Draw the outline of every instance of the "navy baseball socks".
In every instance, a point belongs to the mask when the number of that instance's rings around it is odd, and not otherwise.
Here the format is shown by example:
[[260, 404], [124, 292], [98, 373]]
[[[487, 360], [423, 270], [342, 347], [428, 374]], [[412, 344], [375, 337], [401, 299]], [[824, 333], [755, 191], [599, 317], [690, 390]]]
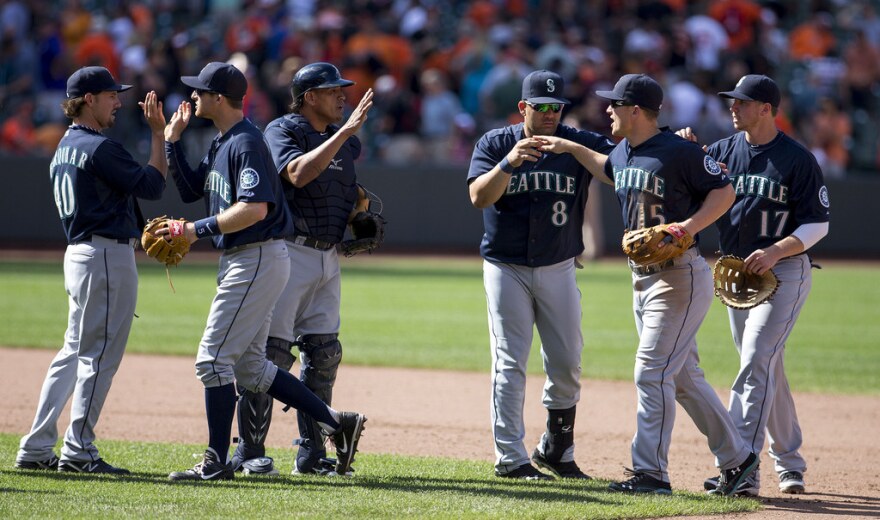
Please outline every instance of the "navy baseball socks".
[[367, 418], [360, 414], [352, 412], [337, 412], [328, 406], [299, 380], [284, 370], [279, 370], [267, 393], [276, 399], [311, 416], [328, 433], [336, 448], [337, 455], [336, 468], [336, 474], [345, 475], [349, 472]]
[[193, 480], [228, 480], [233, 478], [234, 472], [231, 465], [226, 460], [229, 449], [231, 432], [237, 399], [234, 384], [229, 384], [216, 387], [205, 388], [205, 403], [209, 434], [209, 440], [208, 447], [201, 462], [197, 463], [193, 468], [179, 472], [173, 472], [168, 476], [171, 481]]

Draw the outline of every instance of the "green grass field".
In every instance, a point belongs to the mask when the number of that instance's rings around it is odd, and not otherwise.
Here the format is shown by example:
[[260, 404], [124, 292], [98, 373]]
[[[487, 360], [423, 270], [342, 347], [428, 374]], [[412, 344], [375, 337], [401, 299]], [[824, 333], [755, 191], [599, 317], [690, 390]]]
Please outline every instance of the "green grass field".
[[[342, 339], [346, 364], [487, 371], [490, 363], [486, 313], [480, 262], [474, 259], [431, 258], [419, 259], [374, 256], [343, 261]], [[821, 270], [814, 270], [814, 288], [787, 346], [786, 369], [795, 391], [880, 394], [880, 349], [875, 348], [880, 329], [876, 308], [880, 308], [880, 268], [864, 265], [828, 264]], [[140, 265], [141, 276], [138, 309], [128, 348], [132, 352], [194, 356], [215, 288], [216, 266], [212, 263], [189, 263], [171, 271], [176, 293], [171, 293], [164, 269], [149, 261]], [[622, 260], [590, 263], [577, 274], [582, 297], [585, 346], [583, 362], [584, 378], [630, 380], [637, 339], [632, 317], [629, 272]], [[0, 261], [0, 293], [7, 295], [0, 302], [0, 312], [5, 317], [0, 334], [0, 345], [58, 349], [66, 326], [67, 305], [60, 262], [23, 262]], [[739, 364], [730, 336], [725, 308], [716, 300], [698, 335], [702, 364], [711, 383], [719, 388], [730, 385]], [[529, 366], [532, 373], [541, 373], [537, 334]]]
[[[491, 463], [445, 459], [359, 454], [356, 478], [281, 475], [277, 477], [239, 477], [233, 481], [202, 483], [169, 483], [166, 475], [196, 462], [191, 456], [204, 447], [101, 441], [102, 452], [115, 461], [125, 460], [133, 476], [117, 477], [17, 471], [5, 462], [0, 470], [0, 518], [290, 518], [497, 518], [506, 520], [524, 518], [579, 518], [602, 519], [635, 518], [693, 514], [705, 515], [759, 510], [760, 502], [746, 499], [720, 499], [700, 494], [679, 492], [671, 497], [635, 497], [606, 492], [607, 481], [569, 482], [517, 482], [490, 477]], [[0, 433], [0, 452], [14, 453], [18, 438]], [[269, 456], [282, 457], [282, 451], [269, 449]]]
[[[491, 463], [368, 454], [359, 454], [357, 478], [332, 480], [317, 477], [239, 478], [232, 482], [193, 485], [167, 483], [167, 472], [193, 465], [192, 455], [204, 447], [101, 441], [102, 452], [112, 461], [124, 460], [135, 476], [124, 478], [21, 472], [11, 469], [19, 436], [0, 433], [0, 518], [62, 517], [219, 517], [272, 518], [281, 516], [371, 518], [647, 518], [661, 516], [722, 514], [758, 510], [761, 502], [743, 499], [714, 499], [699, 494], [677, 491], [673, 497], [636, 497], [607, 493], [604, 481], [531, 483], [504, 481], [491, 477]], [[376, 257], [343, 261], [343, 340], [346, 364], [488, 371], [490, 360], [480, 262], [476, 259]], [[875, 347], [880, 328], [875, 309], [880, 308], [880, 269], [868, 266], [832, 264], [814, 274], [814, 289], [788, 345], [786, 368], [794, 391], [876, 394], [880, 391], [880, 351]], [[164, 269], [150, 262], [142, 262], [138, 308], [128, 351], [194, 356], [214, 291], [216, 264], [192, 262], [171, 271], [176, 293], [171, 293]], [[631, 380], [636, 337], [631, 312], [630, 273], [622, 261], [590, 263], [577, 276], [583, 298], [584, 378]], [[67, 306], [60, 261], [0, 261], [0, 312], [3, 316], [0, 345], [57, 349], [65, 330]], [[702, 364], [711, 383], [721, 388], [730, 385], [738, 365], [722, 304], [715, 302], [699, 336]], [[541, 371], [537, 337], [529, 365], [534, 374]]]

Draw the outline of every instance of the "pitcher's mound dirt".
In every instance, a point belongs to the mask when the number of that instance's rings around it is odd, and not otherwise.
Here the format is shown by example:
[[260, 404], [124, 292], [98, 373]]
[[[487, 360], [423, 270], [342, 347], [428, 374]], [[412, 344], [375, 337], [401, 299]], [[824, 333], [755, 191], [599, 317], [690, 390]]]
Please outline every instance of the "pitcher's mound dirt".
[[[334, 393], [334, 404], [340, 409], [364, 412], [370, 420], [359, 449], [364, 452], [449, 457], [486, 461], [487, 475], [492, 470], [493, 448], [489, 426], [489, 374], [342, 366]], [[837, 519], [843, 517], [880, 518], [880, 397], [801, 394], [795, 396], [805, 439], [803, 450], [810, 466], [806, 476], [808, 494], [791, 496], [778, 493], [772, 462], [764, 452], [762, 456], [762, 512], [739, 517], [749, 519]], [[97, 433], [100, 438], [204, 444], [207, 439], [202, 386], [195, 378], [192, 358], [126, 354], [103, 410]], [[624, 466], [630, 465], [629, 445], [635, 426], [635, 390], [632, 383], [584, 380], [576, 428], [577, 461], [583, 470], [600, 479], [622, 479]], [[0, 402], [0, 431], [22, 434], [30, 427], [44, 375], [54, 351], [0, 348], [0, 377], [6, 394]], [[673, 488], [700, 492], [704, 478], [717, 474], [706, 441], [683, 410], [679, 408], [670, 454], [670, 471]], [[527, 449], [531, 450], [545, 427], [546, 416], [540, 400], [543, 377], [529, 376], [526, 403]], [[276, 447], [289, 446], [295, 432], [295, 414], [282, 414], [277, 406], [267, 444]], [[293, 450], [290, 457], [277, 461], [282, 471], [291, 471]], [[8, 452], [0, 463], [11, 467], [15, 455]], [[58, 427], [63, 431], [69, 416], [65, 410]], [[723, 402], [727, 402], [726, 391], [719, 389]]]

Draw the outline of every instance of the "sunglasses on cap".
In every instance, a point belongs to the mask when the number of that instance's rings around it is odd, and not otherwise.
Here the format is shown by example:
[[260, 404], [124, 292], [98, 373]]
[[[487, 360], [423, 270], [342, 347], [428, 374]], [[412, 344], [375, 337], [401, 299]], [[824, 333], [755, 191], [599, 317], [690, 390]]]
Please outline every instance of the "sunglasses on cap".
[[559, 113], [563, 108], [563, 104], [555, 103], [547, 103], [537, 104], [525, 103], [529, 106], [534, 110], [538, 112], [545, 113], [551, 111], [554, 113]]

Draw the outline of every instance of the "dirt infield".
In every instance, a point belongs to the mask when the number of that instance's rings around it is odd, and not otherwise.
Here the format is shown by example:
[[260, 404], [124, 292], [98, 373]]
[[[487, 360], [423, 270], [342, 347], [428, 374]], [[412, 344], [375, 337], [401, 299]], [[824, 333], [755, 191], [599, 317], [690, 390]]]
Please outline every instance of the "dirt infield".
[[[368, 415], [369, 424], [360, 446], [362, 452], [441, 456], [485, 461], [490, 472], [493, 449], [489, 430], [488, 375], [442, 371], [352, 367], [342, 366], [333, 398], [341, 409], [357, 410]], [[880, 518], [880, 481], [876, 472], [880, 464], [880, 397], [801, 394], [795, 396], [805, 436], [804, 452], [811, 467], [806, 475], [808, 494], [792, 497], [778, 493], [770, 459], [763, 454], [763, 511], [738, 518], [823, 519], [846, 517]], [[204, 444], [207, 438], [202, 389], [194, 374], [192, 358], [126, 354], [98, 424], [98, 438]], [[631, 383], [586, 380], [584, 384], [576, 429], [577, 461], [586, 472], [603, 479], [620, 479], [623, 466], [630, 464], [629, 445], [635, 426], [635, 390]], [[0, 431], [21, 434], [29, 429], [45, 371], [55, 352], [40, 350], [0, 348], [0, 377], [8, 396], [0, 402]], [[673, 489], [702, 490], [702, 480], [716, 472], [706, 442], [680, 407], [669, 460]], [[540, 400], [542, 377], [530, 376], [526, 404], [527, 446], [537, 441], [546, 419]], [[295, 427], [295, 416], [277, 413], [267, 442], [274, 447], [289, 446]], [[277, 461], [282, 471], [290, 471], [292, 457]], [[15, 454], [5, 453], [3, 464], [11, 467]], [[62, 430], [68, 419], [66, 410], [61, 425]]]

